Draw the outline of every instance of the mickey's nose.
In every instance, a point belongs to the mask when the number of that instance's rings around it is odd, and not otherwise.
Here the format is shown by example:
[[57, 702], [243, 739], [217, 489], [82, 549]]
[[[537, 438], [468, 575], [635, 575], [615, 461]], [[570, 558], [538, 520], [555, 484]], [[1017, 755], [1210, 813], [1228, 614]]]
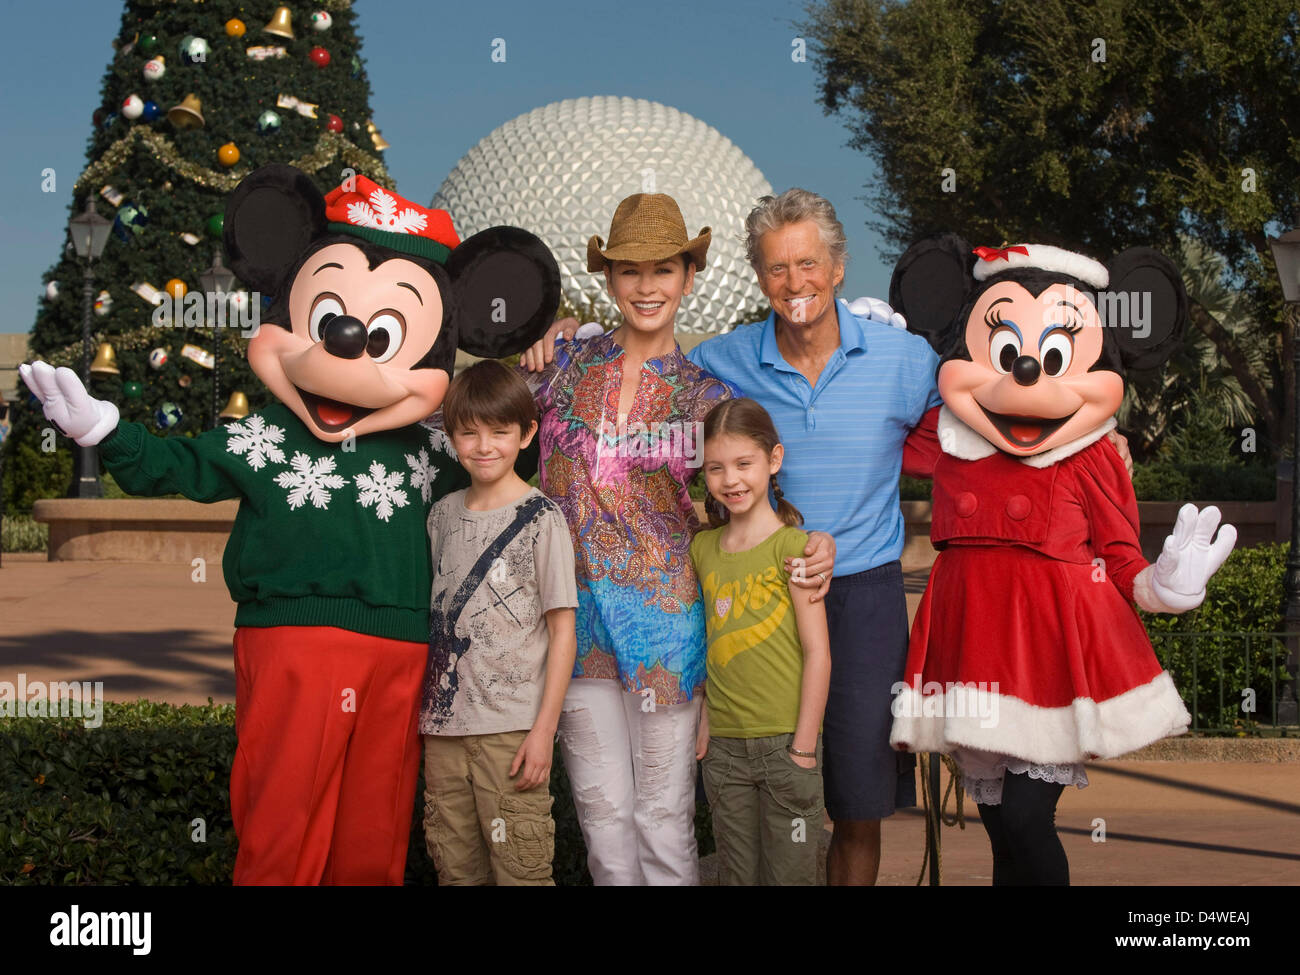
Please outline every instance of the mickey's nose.
[[1041, 373], [1040, 363], [1033, 356], [1023, 355], [1017, 358], [1013, 364], [1012, 373], [1017, 383], [1023, 386], [1033, 386], [1038, 380]]
[[325, 323], [323, 334], [323, 344], [330, 354], [343, 359], [358, 359], [365, 353], [368, 337], [367, 331], [363, 323], [357, 318], [347, 315], [335, 315]]

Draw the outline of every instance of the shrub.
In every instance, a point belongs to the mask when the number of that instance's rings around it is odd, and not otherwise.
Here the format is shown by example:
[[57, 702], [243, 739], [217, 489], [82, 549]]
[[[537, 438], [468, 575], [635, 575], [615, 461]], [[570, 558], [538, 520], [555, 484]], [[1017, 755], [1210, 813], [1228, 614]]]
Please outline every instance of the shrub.
[[5, 552], [30, 552], [45, 551], [48, 545], [49, 527], [45, 524], [33, 521], [30, 515], [18, 515], [11, 517], [5, 515], [0, 532], [0, 548]]
[[[1283, 581], [1289, 545], [1270, 544], [1235, 550], [1207, 587], [1207, 596], [1202, 606], [1181, 616], [1142, 613], [1159, 658], [1172, 675], [1193, 715], [1195, 728], [1252, 730], [1260, 723], [1271, 724], [1275, 694], [1291, 676], [1286, 669], [1285, 641], [1265, 634], [1281, 633], [1285, 627], [1283, 615]], [[1242, 712], [1243, 690], [1253, 689], [1257, 708], [1253, 714]], [[1249, 638], [1222, 634], [1252, 634]]]

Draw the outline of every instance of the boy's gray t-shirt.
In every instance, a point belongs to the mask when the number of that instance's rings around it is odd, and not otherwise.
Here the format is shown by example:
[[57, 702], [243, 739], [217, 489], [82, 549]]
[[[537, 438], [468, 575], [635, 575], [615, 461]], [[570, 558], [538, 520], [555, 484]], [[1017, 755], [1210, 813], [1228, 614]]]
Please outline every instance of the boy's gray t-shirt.
[[544, 689], [548, 635], [546, 611], [577, 606], [573, 543], [564, 516], [553, 502], [535, 488], [514, 503], [489, 512], [466, 509], [464, 489], [446, 496], [432, 507], [427, 523], [433, 562], [430, 650], [420, 717], [420, 733], [436, 735], [478, 735], [530, 729], [537, 717]]

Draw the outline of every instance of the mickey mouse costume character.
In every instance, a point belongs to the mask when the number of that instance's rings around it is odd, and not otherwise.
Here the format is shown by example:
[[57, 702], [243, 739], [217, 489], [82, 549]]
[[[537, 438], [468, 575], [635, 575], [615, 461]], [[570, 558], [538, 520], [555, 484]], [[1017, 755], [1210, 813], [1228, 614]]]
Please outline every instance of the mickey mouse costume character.
[[238, 746], [231, 775], [231, 812], [239, 840], [235, 884], [401, 884], [403, 877], [419, 764], [418, 705], [428, 654], [431, 559], [424, 526], [432, 502], [467, 483], [441, 432], [419, 424], [441, 404], [459, 347], [477, 356], [498, 357], [520, 351], [540, 335], [559, 304], [559, 268], [541, 240], [517, 228], [493, 227], [460, 243], [447, 213], [414, 205], [359, 175], [322, 197], [307, 175], [289, 166], [258, 168], [238, 185], [225, 206], [224, 243], [230, 265], [243, 283], [274, 298], [247, 350], [251, 368], [280, 401], [240, 422], [193, 438], [156, 438], [138, 423], [120, 422], [115, 404], [90, 398], [73, 371], [39, 362], [21, 366], [22, 380], [43, 401], [45, 415], [81, 445], [99, 444], [104, 463], [127, 492], [150, 495], [178, 492], [204, 503], [239, 497], [239, 510], [223, 558], [223, 575], [236, 604], [235, 654]]
[[916, 243], [900, 258], [891, 283], [891, 303], [941, 356], [936, 380], [944, 405], [930, 411], [905, 444], [904, 473], [933, 479], [931, 540], [939, 551], [913, 624], [904, 684], [896, 686], [891, 743], [900, 750], [942, 752], [956, 758], [992, 843], [994, 884], [1068, 884], [1068, 864], [1054, 826], [1055, 806], [1066, 784], [1086, 785], [1085, 760], [1114, 757], [1187, 729], [1190, 718], [1169, 674], [1161, 669], [1133, 603], [1150, 612], [1181, 613], [1200, 605], [1209, 579], [1232, 551], [1237, 531], [1219, 523], [1219, 510], [1185, 504], [1155, 566], [1141, 556], [1137, 502], [1123, 464], [1107, 438], [1124, 393], [1124, 369], [1156, 366], [1173, 353], [1186, 321], [1186, 295], [1173, 263], [1152, 250], [1134, 247], [1106, 264], [1044, 244], [971, 250], [959, 237], [945, 235]]

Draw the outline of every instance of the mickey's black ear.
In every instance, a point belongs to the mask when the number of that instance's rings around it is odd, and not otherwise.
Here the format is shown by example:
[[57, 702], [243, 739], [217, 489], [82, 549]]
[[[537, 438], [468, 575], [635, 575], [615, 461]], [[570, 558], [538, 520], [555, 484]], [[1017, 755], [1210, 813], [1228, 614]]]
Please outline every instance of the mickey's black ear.
[[906, 318], [908, 330], [924, 336], [938, 354], [943, 355], [951, 344], [957, 316], [964, 305], [974, 282], [971, 273], [974, 261], [970, 246], [956, 234], [941, 234], [920, 240], [909, 247], [896, 264], [891, 280], [889, 295], [890, 306]]
[[560, 274], [553, 255], [538, 237], [519, 228], [500, 226], [482, 231], [455, 247], [446, 266], [456, 298], [455, 319], [460, 348], [478, 357], [500, 358], [518, 353], [542, 337], [557, 311], [560, 297]]
[[285, 273], [293, 266], [312, 240], [327, 231], [323, 197], [305, 173], [291, 166], [275, 164], [258, 168], [240, 182], [227, 201], [223, 227], [223, 239], [228, 265], [242, 282], [268, 295], [276, 294]]
[[1149, 248], [1138, 247], [1129, 249], [1116, 256], [1108, 265], [1110, 278], [1108, 288], [1097, 295], [1097, 307], [1102, 323], [1111, 330], [1118, 343], [1125, 369], [1150, 369], [1164, 363], [1180, 346], [1188, 316], [1186, 291], [1177, 268], [1168, 258]]

